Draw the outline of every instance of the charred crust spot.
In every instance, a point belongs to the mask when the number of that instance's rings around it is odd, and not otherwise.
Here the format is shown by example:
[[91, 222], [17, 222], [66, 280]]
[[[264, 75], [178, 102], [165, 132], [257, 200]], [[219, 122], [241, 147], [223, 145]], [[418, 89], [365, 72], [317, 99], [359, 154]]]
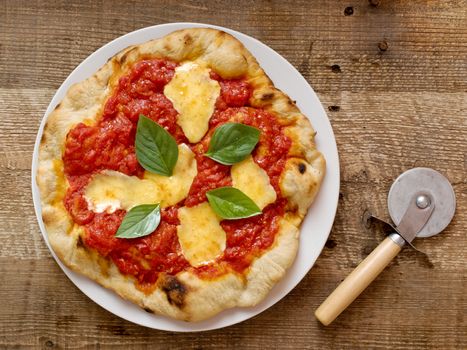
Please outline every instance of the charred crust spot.
[[175, 276], [169, 275], [164, 275], [161, 281], [160, 287], [165, 293], [170, 304], [174, 305], [180, 308], [184, 306], [184, 300], [187, 292], [186, 288]]
[[304, 174], [306, 170], [306, 165], [303, 163], [298, 163], [298, 171], [302, 174]]
[[[43, 134], [41, 138], [40, 144], [43, 145], [45, 145], [47, 141], [47, 138], [46, 133], [43, 133]], [[47, 123], [44, 128], [44, 130], [47, 129], [48, 125]]]
[[189, 34], [185, 34], [184, 39], [184, 44], [187, 45], [191, 45], [193, 43], [193, 39], [191, 35]]
[[147, 307], [145, 307], [142, 309], [148, 313], [154, 314], [154, 311], [151, 309]]
[[128, 56], [129, 52], [125, 53], [120, 59], [120, 63], [122, 66], [125, 62]]
[[123, 55], [120, 59], [119, 61], [121, 66], [122, 65], [127, 61], [128, 57], [132, 51], [136, 50], [135, 46], [134, 48], [131, 49], [124, 54]]
[[245, 62], [249, 62], [248, 61], [247, 57], [243, 54], [242, 53], [242, 57]]
[[77, 248], [80, 248], [85, 249], [85, 247], [84, 242], [81, 236], [79, 234], [76, 244]]
[[59, 109], [61, 105], [61, 102], [57, 104], [55, 108], [55, 110]]
[[269, 101], [273, 99], [274, 97], [274, 93], [266, 93], [262, 95], [260, 99], [262, 100], [260, 101]]
[[286, 206], [286, 210], [287, 212], [291, 212], [294, 215], [300, 217], [299, 210], [297, 203], [290, 201], [289, 200]]
[[223, 38], [223, 37], [227, 36], [227, 33], [223, 31], [218, 31], [217, 35], [219, 38]]
[[50, 221], [48, 215], [46, 215], [42, 214], [42, 219], [45, 225], [47, 225], [49, 222]]

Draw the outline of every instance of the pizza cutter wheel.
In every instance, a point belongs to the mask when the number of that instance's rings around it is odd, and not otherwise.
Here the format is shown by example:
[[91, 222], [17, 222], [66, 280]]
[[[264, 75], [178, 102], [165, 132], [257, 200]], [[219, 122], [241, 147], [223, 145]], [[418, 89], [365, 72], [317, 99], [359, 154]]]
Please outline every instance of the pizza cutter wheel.
[[406, 243], [410, 244], [415, 237], [429, 237], [437, 234], [447, 227], [454, 215], [456, 203], [455, 195], [452, 186], [446, 178], [436, 171], [428, 168], [415, 168], [405, 172], [398, 177], [391, 187], [388, 197], [388, 207], [391, 218], [395, 225], [395, 232], [391, 234], [371, 252], [332, 293], [320, 306], [315, 312], [316, 319], [327, 326], [358, 297], [361, 293], [383, 270], [401, 250]]

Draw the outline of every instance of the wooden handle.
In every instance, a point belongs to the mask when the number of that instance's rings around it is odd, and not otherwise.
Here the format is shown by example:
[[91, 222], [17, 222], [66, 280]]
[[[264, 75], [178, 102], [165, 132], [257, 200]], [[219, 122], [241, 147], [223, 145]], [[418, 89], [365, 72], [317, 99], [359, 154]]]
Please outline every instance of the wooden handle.
[[379, 244], [351, 273], [333, 292], [320, 306], [315, 312], [315, 317], [323, 324], [327, 326], [358, 297], [361, 293], [381, 272], [401, 250], [403, 243], [400, 245], [396, 243], [388, 236], [384, 241]]

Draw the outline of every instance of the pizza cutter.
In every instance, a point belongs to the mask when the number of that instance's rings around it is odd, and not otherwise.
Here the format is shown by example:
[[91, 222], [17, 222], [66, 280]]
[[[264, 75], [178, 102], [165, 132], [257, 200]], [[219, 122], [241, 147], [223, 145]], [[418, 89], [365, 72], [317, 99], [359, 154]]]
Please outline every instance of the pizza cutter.
[[415, 168], [405, 172], [398, 177], [391, 187], [388, 197], [388, 207], [390, 216], [396, 227], [391, 225], [395, 232], [389, 235], [351, 273], [332, 293], [320, 306], [315, 312], [316, 319], [327, 326], [358, 297], [361, 293], [382, 271], [402, 249], [406, 243], [410, 244], [417, 237], [429, 237], [440, 233], [450, 222], [454, 215], [456, 203], [455, 195], [452, 186], [446, 178], [435, 170], [427, 168]]

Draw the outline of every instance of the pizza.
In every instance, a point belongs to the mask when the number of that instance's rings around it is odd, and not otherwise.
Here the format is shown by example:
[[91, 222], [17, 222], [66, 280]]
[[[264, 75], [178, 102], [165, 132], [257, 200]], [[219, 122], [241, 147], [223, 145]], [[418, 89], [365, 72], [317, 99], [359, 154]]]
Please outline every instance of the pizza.
[[252, 306], [262, 301], [294, 261], [298, 247], [299, 227], [319, 188], [325, 172], [325, 161], [314, 142], [315, 132], [310, 123], [288, 96], [276, 88], [248, 50], [233, 36], [215, 29], [198, 28], [175, 31], [164, 37], [125, 49], [114, 56], [91, 77], [72, 86], [47, 119], [40, 145], [38, 170], [36, 180], [40, 191], [43, 219], [51, 246], [60, 260], [70, 268], [92, 279], [149, 312], [187, 321], [204, 320], [227, 308]]

